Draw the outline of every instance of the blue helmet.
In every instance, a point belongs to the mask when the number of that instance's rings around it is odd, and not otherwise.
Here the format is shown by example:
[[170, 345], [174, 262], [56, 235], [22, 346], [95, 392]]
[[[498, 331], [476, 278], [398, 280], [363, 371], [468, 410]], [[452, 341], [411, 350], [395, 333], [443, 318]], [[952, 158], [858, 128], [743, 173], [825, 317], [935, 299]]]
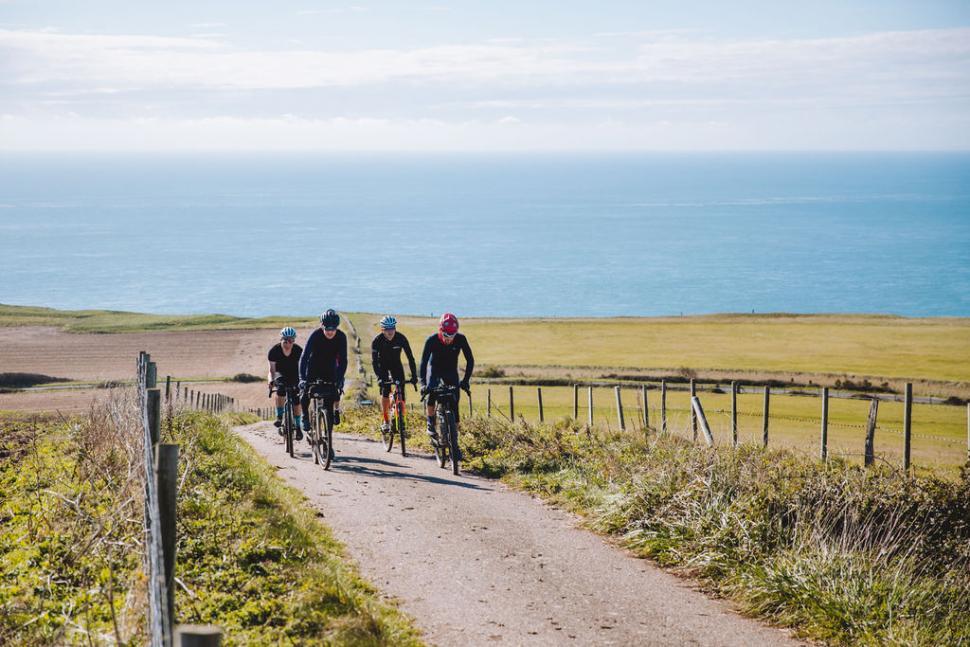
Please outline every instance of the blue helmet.
[[395, 317], [390, 315], [385, 315], [380, 321], [380, 328], [383, 330], [388, 330], [396, 328], [397, 321]]
[[295, 329], [289, 326], [283, 328], [280, 332], [281, 338], [289, 340], [295, 340], [297, 333]]
[[340, 318], [336, 311], [332, 309], [328, 309], [320, 318], [321, 323], [324, 328], [332, 328], [334, 329], [338, 327], [340, 323]]

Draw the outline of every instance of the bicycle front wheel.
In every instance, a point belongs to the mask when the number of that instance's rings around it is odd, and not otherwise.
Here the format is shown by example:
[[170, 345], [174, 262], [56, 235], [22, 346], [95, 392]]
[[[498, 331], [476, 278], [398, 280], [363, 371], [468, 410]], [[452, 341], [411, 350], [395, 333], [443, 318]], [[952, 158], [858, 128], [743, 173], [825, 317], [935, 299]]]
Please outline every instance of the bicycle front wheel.
[[440, 468], [444, 468], [448, 458], [447, 449], [447, 442], [445, 434], [447, 427], [445, 416], [439, 411], [437, 418], [437, 429], [436, 433], [437, 439], [434, 449], [437, 462]]
[[285, 448], [286, 451], [291, 458], [294, 456], [294, 449], [293, 445], [294, 441], [294, 423], [291, 404], [287, 403], [284, 418], [284, 426]]
[[403, 400], [398, 400], [397, 407], [397, 428], [400, 438], [400, 447], [402, 456], [406, 456], [405, 438], [406, 420], [406, 409]]
[[315, 463], [322, 465], [325, 470], [330, 468], [333, 453], [332, 446], [332, 437], [333, 421], [332, 414], [329, 408], [325, 407], [318, 412], [317, 421], [317, 436], [315, 446]]
[[446, 428], [445, 438], [447, 439], [453, 474], [458, 475], [459, 471], [458, 431], [453, 412], [449, 411], [445, 412]]

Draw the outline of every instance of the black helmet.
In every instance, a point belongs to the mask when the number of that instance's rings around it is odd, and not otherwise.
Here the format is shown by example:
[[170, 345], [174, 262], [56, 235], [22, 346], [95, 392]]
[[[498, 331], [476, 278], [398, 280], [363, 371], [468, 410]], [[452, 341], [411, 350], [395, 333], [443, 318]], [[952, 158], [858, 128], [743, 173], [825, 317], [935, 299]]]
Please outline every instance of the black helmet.
[[340, 318], [336, 311], [332, 309], [328, 309], [320, 318], [321, 323], [324, 328], [329, 328], [334, 329], [338, 327], [340, 323]]

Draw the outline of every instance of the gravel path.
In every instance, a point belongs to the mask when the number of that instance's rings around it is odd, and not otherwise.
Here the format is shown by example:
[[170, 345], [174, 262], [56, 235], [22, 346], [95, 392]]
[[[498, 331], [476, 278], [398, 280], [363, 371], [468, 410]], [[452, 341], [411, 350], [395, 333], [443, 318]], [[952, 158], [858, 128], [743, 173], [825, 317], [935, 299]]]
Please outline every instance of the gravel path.
[[797, 645], [785, 632], [739, 616], [725, 602], [710, 600], [673, 576], [606, 543], [603, 539], [578, 527], [576, 518], [494, 481], [469, 475], [454, 477], [428, 457], [385, 453], [380, 443], [354, 436], [336, 435], [337, 457], [329, 473], [314, 465], [305, 442], [297, 445], [302, 454], [291, 460], [283, 451], [282, 442], [270, 422], [238, 427], [236, 431], [275, 466], [286, 481], [303, 491], [359, 564], [363, 575], [402, 605], [424, 631], [429, 642], [438, 645], [526, 644], [533, 645]]

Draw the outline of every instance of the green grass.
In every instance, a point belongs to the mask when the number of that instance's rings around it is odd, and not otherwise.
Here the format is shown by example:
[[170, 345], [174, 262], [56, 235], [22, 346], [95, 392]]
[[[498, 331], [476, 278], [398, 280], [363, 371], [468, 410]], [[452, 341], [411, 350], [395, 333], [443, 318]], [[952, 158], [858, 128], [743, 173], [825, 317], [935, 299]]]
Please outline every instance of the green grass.
[[[224, 420], [194, 412], [176, 418], [170, 439], [180, 443], [183, 484], [179, 499], [179, 540], [176, 575], [185, 585], [177, 590], [178, 621], [223, 626], [226, 645], [261, 644], [419, 645], [420, 637], [408, 618], [380, 599], [378, 592], [360, 578], [343, 549], [298, 493], [283, 484], [264, 461], [230, 432]], [[110, 425], [113, 410], [103, 407], [74, 422], [0, 418], [0, 644], [143, 644], [145, 637], [145, 598], [142, 547], [143, 484], [135, 477], [140, 456], [125, 425]]]
[[[919, 645], [968, 644], [970, 636], [970, 464], [954, 482], [927, 476], [909, 478], [883, 466], [867, 470], [837, 459], [824, 464], [786, 450], [764, 450], [751, 446], [713, 450], [696, 446], [680, 436], [587, 429], [564, 420], [548, 425], [511, 424], [478, 416], [463, 422], [461, 437], [467, 468], [503, 480], [580, 514], [594, 531], [613, 536], [635, 553], [699, 580], [707, 591], [733, 599], [746, 612], [795, 629], [799, 635], [837, 645]], [[373, 436], [380, 416], [373, 408], [348, 413], [345, 428]], [[410, 446], [425, 449], [423, 429], [414, 415]]]
[[276, 328], [285, 325], [294, 325], [294, 321], [316, 322], [314, 317], [303, 317], [296, 319], [281, 317], [250, 318], [216, 314], [206, 315], [158, 315], [118, 311], [90, 310], [71, 311], [37, 307], [17, 306], [0, 304], [0, 327], [27, 326], [54, 326], [70, 332], [94, 333], [143, 332], [175, 330], [223, 330], [265, 328]]

